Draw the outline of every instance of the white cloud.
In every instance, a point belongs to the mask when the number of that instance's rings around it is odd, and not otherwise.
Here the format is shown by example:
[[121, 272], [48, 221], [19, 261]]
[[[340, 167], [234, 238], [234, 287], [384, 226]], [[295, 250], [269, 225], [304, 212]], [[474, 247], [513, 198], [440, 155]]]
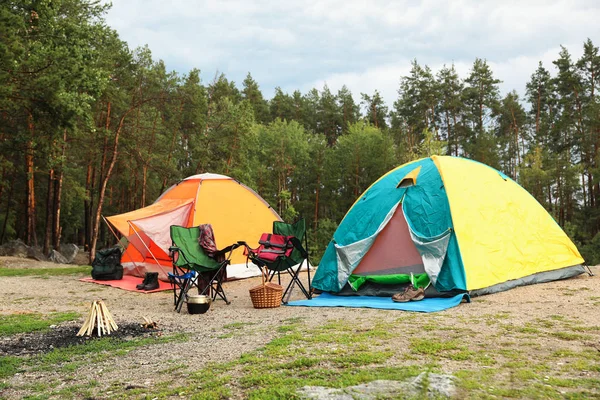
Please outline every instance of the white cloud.
[[461, 77], [465, 78], [476, 56], [488, 60], [496, 77], [504, 81], [501, 87], [504, 92], [515, 89], [522, 94], [526, 83], [541, 59], [549, 70], [561, 44], [566, 46], [576, 59], [581, 52], [583, 42], [589, 37], [598, 45], [600, 40], [600, 3], [593, 0], [507, 0], [500, 2], [493, 0], [455, 0], [451, 2], [399, 0], [291, 0], [287, 1], [263, 0], [173, 0], [168, 2], [156, 0], [113, 0], [113, 7], [107, 16], [107, 21], [131, 47], [148, 44], [155, 57], [164, 60], [168, 68], [184, 73], [193, 68], [202, 69], [204, 82], [211, 80], [217, 70], [239, 84], [250, 71], [268, 98], [272, 95], [274, 87], [279, 86], [290, 92], [299, 88], [303, 93], [313, 87], [322, 88], [325, 81], [333, 91], [345, 84], [352, 90], [358, 102], [360, 92], [371, 94], [378, 89], [391, 107], [396, 97], [400, 78], [410, 70], [410, 60], [415, 59], [436, 71], [444, 64], [450, 65], [454, 62]]

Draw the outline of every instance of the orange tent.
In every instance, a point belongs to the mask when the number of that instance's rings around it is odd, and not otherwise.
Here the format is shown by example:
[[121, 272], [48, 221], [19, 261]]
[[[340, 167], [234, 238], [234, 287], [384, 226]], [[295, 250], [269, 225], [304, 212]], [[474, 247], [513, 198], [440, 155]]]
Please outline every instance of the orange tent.
[[[142, 276], [147, 272], [159, 272], [160, 279], [167, 280], [166, 273], [172, 268], [168, 252], [171, 242], [169, 229], [172, 224], [189, 227], [207, 223], [212, 224], [217, 247], [222, 248], [241, 240], [245, 241], [252, 247], [257, 247], [261, 233], [271, 231], [273, 221], [281, 219], [277, 213], [252, 189], [229, 177], [222, 175], [206, 173], [186, 178], [163, 193], [152, 205], [123, 214], [107, 217], [108, 223], [126, 238], [129, 242], [122, 257], [122, 262], [126, 274]], [[232, 255], [231, 264], [228, 268], [228, 278], [242, 278], [261, 274], [257, 268], [247, 268], [242, 248], [238, 248]]]

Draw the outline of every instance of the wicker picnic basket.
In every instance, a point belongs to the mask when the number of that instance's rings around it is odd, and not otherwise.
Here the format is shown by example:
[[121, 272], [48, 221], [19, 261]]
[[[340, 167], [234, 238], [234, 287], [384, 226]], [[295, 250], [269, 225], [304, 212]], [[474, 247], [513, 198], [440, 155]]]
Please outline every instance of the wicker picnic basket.
[[262, 284], [249, 289], [250, 295], [254, 308], [275, 308], [281, 305], [283, 290], [283, 286], [269, 282], [266, 282], [265, 275], [269, 272], [265, 272], [261, 267]]

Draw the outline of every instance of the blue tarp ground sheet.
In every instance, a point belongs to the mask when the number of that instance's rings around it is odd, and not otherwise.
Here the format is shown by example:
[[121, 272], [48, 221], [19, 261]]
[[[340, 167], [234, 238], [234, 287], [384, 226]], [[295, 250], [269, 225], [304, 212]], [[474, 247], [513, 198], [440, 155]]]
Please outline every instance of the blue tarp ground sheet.
[[286, 305], [293, 306], [324, 307], [342, 307], [365, 308], [387, 309], [420, 312], [432, 312], [441, 311], [459, 305], [464, 297], [469, 295], [460, 294], [450, 298], [427, 298], [420, 301], [413, 301], [401, 303], [395, 302], [389, 297], [357, 296], [337, 296], [327, 293], [323, 293], [310, 300], [302, 300], [290, 302]]

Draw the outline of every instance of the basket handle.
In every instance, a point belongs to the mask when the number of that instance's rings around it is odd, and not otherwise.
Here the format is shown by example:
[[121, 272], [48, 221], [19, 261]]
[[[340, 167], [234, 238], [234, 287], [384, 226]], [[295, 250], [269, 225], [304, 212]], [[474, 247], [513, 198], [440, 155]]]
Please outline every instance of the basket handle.
[[262, 286], [265, 287], [266, 283], [267, 280], [268, 282], [268, 272], [265, 266], [260, 266], [262, 282]]

